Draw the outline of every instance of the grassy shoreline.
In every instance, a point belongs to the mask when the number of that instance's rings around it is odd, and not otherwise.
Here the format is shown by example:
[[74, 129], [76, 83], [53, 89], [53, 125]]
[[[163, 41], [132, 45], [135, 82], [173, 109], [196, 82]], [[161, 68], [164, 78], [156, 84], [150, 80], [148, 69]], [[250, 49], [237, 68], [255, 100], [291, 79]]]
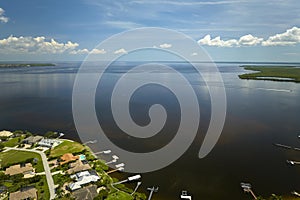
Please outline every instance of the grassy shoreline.
[[295, 66], [253, 66], [245, 65], [247, 66], [241, 66], [246, 70], [250, 70], [254, 72], [250, 73], [246, 73], [238, 76], [241, 79], [262, 80], [275, 81], [289, 82], [293, 82], [300, 83], [300, 68]]

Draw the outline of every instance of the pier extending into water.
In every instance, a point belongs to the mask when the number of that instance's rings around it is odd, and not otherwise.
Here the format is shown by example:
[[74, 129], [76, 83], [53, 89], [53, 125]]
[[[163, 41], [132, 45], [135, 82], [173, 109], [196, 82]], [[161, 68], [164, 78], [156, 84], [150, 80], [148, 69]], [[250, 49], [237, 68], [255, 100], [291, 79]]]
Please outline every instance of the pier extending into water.
[[150, 192], [149, 196], [147, 200], [151, 200], [152, 196], [154, 192], [158, 192], [159, 187], [153, 187], [155, 186], [148, 188], [146, 189], [150, 191]]
[[287, 149], [292, 149], [292, 147], [290, 146], [277, 143], [273, 143], [275, 146]]
[[254, 199], [258, 199], [257, 198], [253, 191], [252, 192], [252, 187], [250, 183], [243, 183], [243, 182], [240, 184], [244, 192], [246, 192], [250, 193], [253, 197]]
[[300, 151], [300, 148], [298, 147], [293, 147], [291, 146], [278, 143], [274, 143], [272, 144], [278, 147], [287, 149], [291, 150]]

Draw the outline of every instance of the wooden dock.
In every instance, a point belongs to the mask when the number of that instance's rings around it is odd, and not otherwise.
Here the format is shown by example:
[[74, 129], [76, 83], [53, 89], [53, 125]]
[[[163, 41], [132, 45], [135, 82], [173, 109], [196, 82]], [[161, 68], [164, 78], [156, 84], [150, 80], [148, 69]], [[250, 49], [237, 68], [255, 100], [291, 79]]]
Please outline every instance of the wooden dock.
[[240, 184], [244, 192], [246, 192], [250, 193], [253, 197], [255, 199], [257, 199], [257, 197], [254, 193], [252, 189], [252, 187], [250, 183], [243, 183], [243, 182]]
[[158, 192], [158, 189], [160, 188], [156, 187], [152, 186], [154, 187], [148, 188], [146, 189], [150, 191], [150, 192], [149, 196], [147, 200], [151, 200], [152, 196], [154, 192]]

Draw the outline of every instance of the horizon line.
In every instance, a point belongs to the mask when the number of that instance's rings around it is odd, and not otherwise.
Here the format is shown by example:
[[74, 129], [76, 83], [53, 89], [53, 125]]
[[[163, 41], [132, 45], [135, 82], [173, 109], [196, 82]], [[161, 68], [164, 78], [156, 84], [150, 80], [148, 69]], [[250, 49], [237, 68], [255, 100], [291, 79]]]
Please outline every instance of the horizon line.
[[[162, 62], [180, 63], [184, 63], [188, 62], [195, 63], [242, 63], [261, 64], [300, 64], [300, 60], [299, 62], [279, 61], [185, 61], [167, 60], [155, 60], [151, 62]], [[30, 63], [28, 62], [37, 63], [56, 63], [69, 62], [67, 63], [76, 62], [86, 62], [83, 60], [46, 60], [31, 60], [25, 61], [27, 60], [19, 61], [13, 61], [9, 60], [7, 61], [0, 61], [0, 64], [13, 63]], [[152, 61], [150, 60], [143, 60], [139, 61], [129, 60], [125, 60], [123, 61], [113, 61], [116, 62], [150, 62]], [[109, 61], [104, 61], [97, 60], [93, 61], [86, 61], [89, 62], [111, 62]]]

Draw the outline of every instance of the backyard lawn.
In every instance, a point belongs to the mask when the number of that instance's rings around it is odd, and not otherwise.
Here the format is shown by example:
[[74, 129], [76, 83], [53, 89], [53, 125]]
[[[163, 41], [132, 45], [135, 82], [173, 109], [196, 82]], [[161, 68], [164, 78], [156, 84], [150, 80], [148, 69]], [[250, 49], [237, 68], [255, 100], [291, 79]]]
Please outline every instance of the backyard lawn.
[[3, 145], [6, 147], [13, 147], [17, 146], [22, 139], [24, 139], [24, 136], [20, 137], [18, 137], [12, 138], [5, 142], [3, 142]]
[[70, 140], [66, 140], [61, 143], [61, 144], [57, 146], [53, 149], [51, 150], [50, 157], [57, 158], [55, 157], [59, 157], [66, 153], [76, 153], [80, 152], [84, 150], [84, 146], [81, 144], [76, 142], [68, 141]]

